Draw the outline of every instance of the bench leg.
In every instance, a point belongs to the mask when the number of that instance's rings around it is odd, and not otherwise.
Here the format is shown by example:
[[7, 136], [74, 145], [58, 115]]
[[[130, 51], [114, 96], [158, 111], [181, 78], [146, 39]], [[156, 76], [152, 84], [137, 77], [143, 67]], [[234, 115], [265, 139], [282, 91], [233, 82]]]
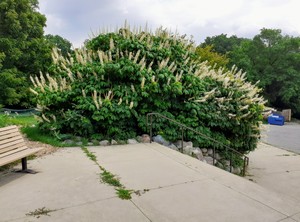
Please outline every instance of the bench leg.
[[22, 171], [26, 171], [27, 169], [27, 158], [25, 157], [26, 158], [22, 158]]
[[22, 161], [22, 170], [19, 170], [15, 172], [21, 173], [25, 173], [36, 174], [37, 172], [33, 170], [27, 169], [27, 157], [25, 157], [21, 159]]

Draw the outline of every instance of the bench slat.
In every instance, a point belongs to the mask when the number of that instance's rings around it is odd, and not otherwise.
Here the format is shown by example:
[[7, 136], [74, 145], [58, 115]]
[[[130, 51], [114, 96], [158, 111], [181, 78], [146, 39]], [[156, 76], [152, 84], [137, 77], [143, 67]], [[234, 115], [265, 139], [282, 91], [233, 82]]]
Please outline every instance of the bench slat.
[[0, 151], [1, 149], [6, 147], [17, 143], [24, 142], [24, 140], [22, 136], [21, 135], [13, 138], [6, 139], [2, 141], [0, 141]]
[[20, 152], [20, 151], [28, 149], [29, 148], [25, 146], [21, 146], [23, 147], [20, 147], [16, 149], [14, 149], [10, 151], [0, 154], [0, 159], [6, 156], [12, 155], [12, 154]]
[[15, 141], [8, 143], [7, 143], [3, 145], [2, 146], [4, 147], [0, 147], [0, 153], [3, 153], [17, 148], [21, 147], [25, 145], [25, 142], [22, 140], [17, 140], [19, 141]]
[[44, 148], [35, 148], [31, 149], [27, 149], [6, 157], [2, 158], [0, 158], [0, 166], [2, 166], [15, 161], [23, 158], [33, 154], [43, 149]]
[[25, 146], [25, 143], [18, 143], [20, 144], [16, 144], [12, 146], [4, 148], [0, 150], [0, 154], [8, 152], [22, 147], [23, 146]]
[[16, 137], [20, 135], [20, 133], [16, 131], [17, 132], [6, 134], [7, 135], [3, 135], [1, 136], [0, 134], [0, 141], [10, 138]]
[[0, 136], [5, 135], [12, 133], [19, 132], [18, 128], [13, 128], [15, 129], [8, 129], [10, 130], [0, 132]]
[[19, 128], [15, 125], [11, 125], [13, 126], [9, 126], [0, 128], [0, 132], [5, 131], [7, 131], [13, 129], [17, 129]]
[[23, 138], [20, 134], [19, 136], [17, 136], [10, 138], [2, 140], [0, 140], [0, 150], [1, 148], [1, 147], [5, 147], [5, 144], [9, 143], [14, 141], [23, 140]]

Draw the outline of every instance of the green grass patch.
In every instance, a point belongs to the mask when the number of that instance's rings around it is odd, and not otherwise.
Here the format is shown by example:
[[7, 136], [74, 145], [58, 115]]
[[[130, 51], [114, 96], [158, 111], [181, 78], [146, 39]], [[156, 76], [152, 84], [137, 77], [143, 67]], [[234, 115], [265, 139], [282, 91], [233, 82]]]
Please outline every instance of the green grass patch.
[[26, 134], [26, 135], [30, 140], [37, 141], [47, 144], [49, 144], [56, 147], [65, 147], [66, 145], [54, 137], [50, 135], [44, 133], [36, 126], [32, 127], [25, 127], [21, 128], [22, 133]]
[[118, 178], [116, 178], [116, 176], [109, 172], [105, 170], [104, 170], [102, 174], [101, 172], [101, 179], [103, 182], [108, 184], [112, 186], [119, 187], [123, 187]]
[[33, 115], [32, 116], [28, 116], [10, 115], [0, 114], [0, 127], [4, 127], [6, 126], [13, 125], [26, 126], [24, 127], [35, 125], [38, 123], [36, 119], [35, 119]]
[[[21, 126], [21, 129], [22, 133], [26, 134], [29, 139], [33, 141], [37, 141], [54, 146], [59, 147], [75, 146], [76, 144], [77, 143], [71, 144], [66, 144], [62, 142], [61, 141], [61, 140], [71, 138], [71, 136], [66, 134], [61, 135], [57, 136], [54, 136], [41, 131], [38, 126], [38, 122], [34, 117], [33, 115], [29, 116], [14, 115], [10, 115], [0, 114], [0, 127], [3, 127], [12, 125], [16, 125]], [[87, 144], [88, 140], [87, 139], [83, 139], [83, 144]]]
[[117, 194], [120, 199], [127, 200], [131, 199], [131, 195], [132, 191], [131, 190], [121, 189], [115, 189], [117, 190]]

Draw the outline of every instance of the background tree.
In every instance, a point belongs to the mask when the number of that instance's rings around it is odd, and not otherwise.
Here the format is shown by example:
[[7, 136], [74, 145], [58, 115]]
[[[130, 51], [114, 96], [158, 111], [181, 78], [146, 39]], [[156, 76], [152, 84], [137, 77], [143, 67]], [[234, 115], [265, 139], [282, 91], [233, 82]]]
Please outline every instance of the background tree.
[[5, 54], [2, 52], [0, 52], [0, 71], [3, 65], [2, 64], [2, 63], [5, 57]]
[[7, 69], [3, 70], [0, 70], [0, 104], [11, 105], [13, 105], [19, 102], [24, 94], [24, 92], [28, 92], [28, 90], [26, 86], [24, 86], [24, 82], [26, 82], [24, 77], [20, 77], [23, 76], [15, 69]]
[[226, 56], [219, 53], [213, 51], [213, 47], [212, 45], [208, 45], [204, 47], [199, 46], [197, 47], [195, 52], [198, 57], [198, 61], [202, 62], [206, 61], [208, 65], [217, 69], [222, 67], [226, 67], [228, 65], [229, 61], [229, 60]]
[[200, 44], [200, 47], [205, 48], [203, 47], [209, 46], [213, 46], [212, 49], [213, 52], [216, 52], [220, 54], [225, 55], [232, 51], [236, 45], [237, 46], [240, 45], [244, 38], [238, 38], [238, 37], [234, 35], [229, 37], [227, 37], [227, 34], [222, 34], [211, 37], [206, 37], [206, 38], [203, 43]]
[[29, 76], [33, 74], [37, 73], [41, 70], [45, 70], [47, 66], [51, 61], [50, 53], [51, 51], [49, 46], [43, 37], [43, 29], [46, 24], [46, 17], [38, 12], [38, 0], [2, 0], [0, 3], [0, 48], [2, 55], [2, 67], [0, 71], [0, 87], [3, 92], [11, 92], [9, 93], [0, 93], [0, 102], [7, 106], [29, 106], [30, 104], [29, 94], [27, 89], [29, 85]]
[[300, 115], [300, 48], [300, 37], [293, 37], [281, 34], [281, 30], [277, 29], [262, 29], [260, 33], [253, 38], [253, 40], [245, 40], [239, 47], [235, 47], [230, 54], [231, 64], [235, 64], [240, 68], [247, 72], [247, 76], [250, 81], [254, 83], [259, 81], [258, 85], [264, 89], [263, 92], [264, 97], [269, 101], [269, 105], [279, 108], [291, 108], [296, 115]]
[[66, 39], [58, 35], [54, 35], [49, 34], [45, 35], [45, 38], [49, 44], [50, 44], [51, 48], [55, 47], [61, 50], [61, 52], [63, 56], [65, 56], [69, 55], [67, 54], [72, 52], [72, 46], [71, 42], [70, 42]]

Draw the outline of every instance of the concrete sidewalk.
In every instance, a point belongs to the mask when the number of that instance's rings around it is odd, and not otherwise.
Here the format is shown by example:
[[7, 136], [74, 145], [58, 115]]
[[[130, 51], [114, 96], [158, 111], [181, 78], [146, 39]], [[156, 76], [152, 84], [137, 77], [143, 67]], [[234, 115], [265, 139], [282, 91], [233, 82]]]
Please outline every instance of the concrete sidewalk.
[[[140, 196], [134, 194], [132, 200], [121, 200], [116, 196], [114, 188], [100, 182], [99, 176], [101, 172], [98, 166], [86, 156], [80, 148], [64, 148], [51, 155], [29, 161], [29, 167], [40, 172], [34, 175], [9, 173], [5, 175], [0, 175], [0, 221], [129, 221], [202, 221], [240, 221], [300, 221], [300, 205], [298, 200], [284, 194], [278, 194], [248, 180], [231, 174], [190, 157], [157, 144], [145, 144], [127, 145], [107, 147], [93, 147], [87, 148], [96, 155], [98, 163], [112, 173], [118, 175], [122, 183], [128, 189], [146, 191]], [[44, 207], [53, 211], [46, 215], [42, 215], [38, 218], [26, 215]]]
[[297, 122], [286, 122], [285, 125], [281, 126], [275, 125], [266, 125], [264, 126], [264, 130], [262, 132], [262, 142], [269, 144], [273, 146], [278, 147], [300, 154], [300, 124]]
[[284, 195], [295, 200], [296, 202], [300, 203], [300, 155], [296, 153], [290, 152], [286, 150], [280, 149], [273, 146], [262, 143], [260, 143], [255, 151], [249, 154], [250, 162], [248, 169], [248, 174], [247, 178], [252, 180], [256, 183], [268, 189], [273, 191]]

